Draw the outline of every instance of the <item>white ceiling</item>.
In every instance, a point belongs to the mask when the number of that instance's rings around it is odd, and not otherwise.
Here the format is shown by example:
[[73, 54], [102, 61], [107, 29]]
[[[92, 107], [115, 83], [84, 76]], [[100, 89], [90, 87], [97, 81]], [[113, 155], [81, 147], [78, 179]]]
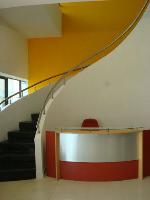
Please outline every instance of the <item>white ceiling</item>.
[[[71, 2], [91, 1], [93, 0], [0, 0], [0, 8], [6, 8], [13, 7], [22, 6], [33, 5], [48, 4], [60, 3]], [[98, 0], [101, 1], [110, 1], [108, 0]]]
[[31, 38], [50, 37], [57, 37], [61, 36], [61, 18], [62, 18], [60, 9], [58, 4], [52, 4], [50, 5], [43, 5], [27, 6], [17, 7], [2, 9], [0, 11], [0, 17], [5, 21], [12, 27], [22, 34], [27, 38]]

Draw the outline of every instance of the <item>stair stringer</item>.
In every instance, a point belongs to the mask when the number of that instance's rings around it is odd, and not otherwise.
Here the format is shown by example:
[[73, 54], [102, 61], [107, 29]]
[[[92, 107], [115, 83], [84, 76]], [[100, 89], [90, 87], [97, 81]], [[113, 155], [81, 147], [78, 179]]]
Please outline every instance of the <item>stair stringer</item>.
[[45, 168], [44, 163], [45, 157], [44, 159], [45, 145], [45, 129], [46, 131], [45, 123], [47, 111], [48, 111], [51, 105], [55, 99], [56, 97], [64, 87], [64, 85], [63, 85], [59, 87], [53, 95], [53, 98], [50, 98], [45, 106], [44, 112], [42, 112], [40, 122], [36, 132], [34, 141], [35, 145], [35, 154], [36, 170], [36, 178], [39, 179], [43, 178], [44, 176]]

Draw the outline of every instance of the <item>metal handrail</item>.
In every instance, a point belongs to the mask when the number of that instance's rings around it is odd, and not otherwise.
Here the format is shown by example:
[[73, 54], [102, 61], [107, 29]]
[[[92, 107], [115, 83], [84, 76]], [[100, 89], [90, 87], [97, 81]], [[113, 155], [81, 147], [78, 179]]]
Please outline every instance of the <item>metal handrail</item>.
[[[66, 78], [66, 77], [70, 76], [70, 75], [74, 70], [83, 69], [84, 69], [84, 66], [82, 68], [82, 65], [85, 65], [92, 59], [96, 57], [96, 56], [100, 54], [118, 42], [122, 37], [126, 36], [126, 33], [130, 32], [139, 21], [144, 12], [147, 7], [149, 3], [149, 0], [146, 0], [144, 4], [139, 13], [130, 25], [111, 42], [104, 47], [97, 51], [89, 57], [80, 62], [80, 63], [71, 69], [66, 72], [55, 84], [50, 90], [50, 91], [47, 96], [45, 100], [42, 108], [38, 119], [37, 124], [38, 133], [40, 133], [39, 126], [41, 120], [42, 114], [45, 114], [45, 107], [47, 103], [51, 96], [53, 99], [53, 96], [54, 90], [61, 81], [64, 80], [64, 83]], [[89, 66], [89, 63], [88, 64]]]
[[[57, 74], [58, 75], [54, 75], [42, 80], [35, 83], [30, 86], [23, 89], [18, 92], [17, 92], [12, 95], [11, 95], [3, 100], [3, 101], [0, 102], [0, 105], [6, 102], [13, 97], [19, 94], [19, 95], [23, 93], [23, 92], [28, 90], [36, 86], [41, 84], [42, 83], [47, 82], [47, 81], [58, 77], [63, 75], [67, 73], [69, 71], [65, 71], [65, 72]], [[73, 72], [77, 71], [81, 71], [79, 70], [84, 68], [80, 68], [78, 69], [74, 69]], [[88, 67], [89, 66], [85, 66], [84, 69]]]

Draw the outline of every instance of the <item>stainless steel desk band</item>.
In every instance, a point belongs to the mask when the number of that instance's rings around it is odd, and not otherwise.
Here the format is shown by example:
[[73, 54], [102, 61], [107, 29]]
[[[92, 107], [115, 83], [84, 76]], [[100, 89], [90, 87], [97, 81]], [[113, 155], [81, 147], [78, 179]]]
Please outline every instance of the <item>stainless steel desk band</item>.
[[135, 160], [137, 159], [137, 142], [136, 133], [126, 134], [119, 134], [115, 135], [111, 134], [109, 135], [87, 134], [83, 135], [79, 134], [65, 134], [61, 133], [60, 136], [60, 160], [62, 161], [77, 162], [117, 162]]

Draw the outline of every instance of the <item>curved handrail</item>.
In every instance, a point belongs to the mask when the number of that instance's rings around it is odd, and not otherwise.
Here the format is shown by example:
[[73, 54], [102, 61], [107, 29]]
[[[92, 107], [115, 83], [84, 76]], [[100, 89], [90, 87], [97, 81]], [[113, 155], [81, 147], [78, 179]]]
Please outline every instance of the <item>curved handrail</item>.
[[[6, 102], [13, 97], [19, 94], [19, 95], [25, 91], [26, 91], [36, 86], [41, 84], [42, 83], [47, 82], [47, 81], [58, 77], [63, 75], [67, 73], [69, 71], [65, 71], [65, 72], [57, 74], [58, 75], [54, 75], [42, 80], [35, 83], [30, 86], [23, 89], [18, 92], [17, 92], [12, 95], [11, 95], [3, 100], [3, 101], [0, 102], [0, 105]], [[79, 68], [74, 70], [73, 71], [73, 72], [77, 71], [81, 71], [79, 70], [84, 68]], [[88, 67], [89, 66], [85, 66], [84, 69]]]
[[[125, 36], [126, 34], [127, 33], [133, 29], [136, 24], [137, 23], [138, 23], [140, 19], [143, 14], [149, 3], [149, 0], [146, 0], [143, 6], [138, 14], [131, 24], [111, 42], [104, 47], [97, 51], [89, 57], [80, 62], [80, 63], [71, 69], [62, 76], [55, 84], [50, 90], [50, 91], [47, 96], [45, 100], [42, 108], [38, 119], [37, 124], [38, 133], [40, 133], [39, 126], [41, 120], [42, 114], [45, 114], [45, 107], [47, 103], [51, 96], [53, 99], [53, 94], [55, 89], [61, 82], [62, 80], [65, 84], [65, 81], [66, 77], [70, 76], [71, 73], [75, 70], [82, 69], [80, 70], [84, 69], [84, 66], [82, 67], [83, 64], [87, 64], [87, 62], [94, 58], [98, 55], [100, 54], [118, 42], [121, 38]], [[88, 64], [89, 66], [89, 63]]]

